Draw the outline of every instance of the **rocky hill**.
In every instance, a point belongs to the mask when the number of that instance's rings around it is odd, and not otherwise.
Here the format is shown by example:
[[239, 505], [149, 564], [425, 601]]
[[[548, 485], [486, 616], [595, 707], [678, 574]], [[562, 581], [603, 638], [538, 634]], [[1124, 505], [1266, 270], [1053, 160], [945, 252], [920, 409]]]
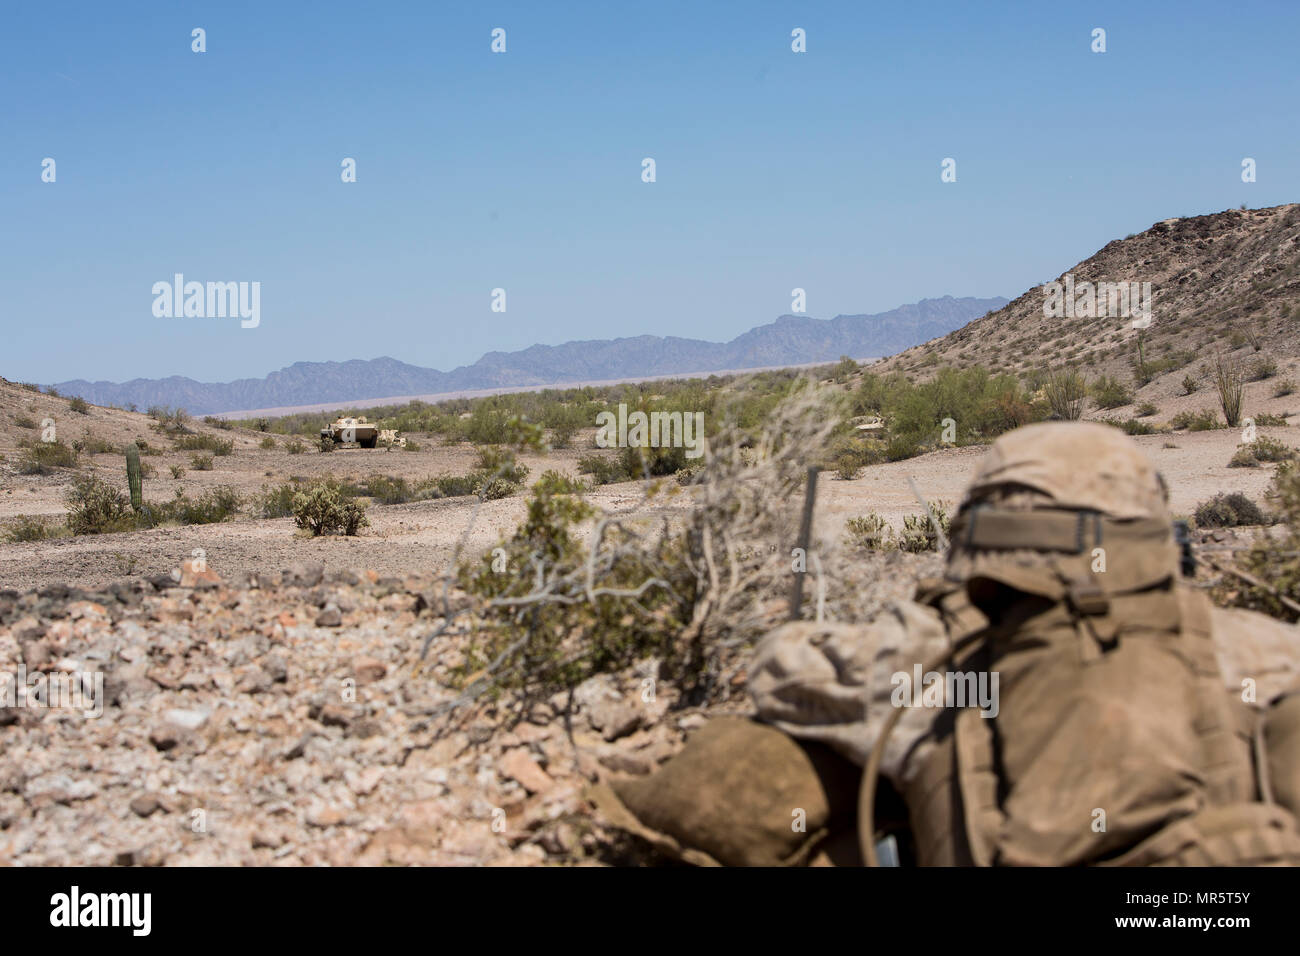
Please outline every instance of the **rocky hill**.
[[[1238, 358], [1289, 359], [1300, 354], [1300, 204], [1253, 210], [1230, 210], [1210, 215], [1162, 220], [1141, 233], [1110, 242], [1097, 253], [1056, 277], [1062, 293], [1073, 290], [1073, 316], [1044, 314], [1055, 310], [1049, 283], [1031, 289], [1003, 307], [937, 339], [899, 353], [879, 365], [880, 369], [923, 373], [937, 367], [978, 365], [1017, 372], [1072, 365], [1090, 374], [1110, 374], [1158, 392], [1217, 354], [1238, 353]], [[1099, 283], [1139, 283], [1149, 283], [1151, 307], [1149, 326], [1135, 329], [1132, 315], [1115, 314], [1109, 295], [1097, 295]], [[1135, 376], [1140, 338], [1145, 375]], [[1087, 300], [1090, 283], [1095, 298], [1090, 316]]]

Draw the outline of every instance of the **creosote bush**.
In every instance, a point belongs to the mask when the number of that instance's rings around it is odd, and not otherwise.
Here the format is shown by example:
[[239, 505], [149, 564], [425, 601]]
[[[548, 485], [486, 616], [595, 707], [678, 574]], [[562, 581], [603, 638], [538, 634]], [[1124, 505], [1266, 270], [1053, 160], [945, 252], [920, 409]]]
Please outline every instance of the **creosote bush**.
[[41, 441], [26, 447], [18, 463], [17, 469], [20, 474], [50, 474], [54, 468], [77, 468], [77, 451], [60, 441], [48, 442]]
[[90, 476], [78, 476], [64, 496], [68, 505], [67, 526], [74, 535], [107, 533], [131, 530], [136, 527], [136, 517], [132, 511], [128, 500], [120, 489], [101, 479]]
[[882, 551], [897, 547], [891, 528], [882, 516], [874, 512], [846, 520], [846, 528], [850, 541], [857, 546], [869, 551]]
[[1270, 588], [1294, 602], [1300, 602], [1300, 465], [1289, 461], [1278, 467], [1270, 493], [1285, 530], [1283, 534], [1258, 533], [1254, 546], [1242, 562], [1244, 571], [1267, 585], [1261, 588], [1236, 579], [1223, 579], [1216, 596], [1228, 603], [1264, 612], [1294, 623], [1298, 615], [1280, 601]]
[[354, 500], [345, 496], [337, 481], [326, 479], [315, 483], [293, 495], [292, 508], [296, 525], [300, 528], [310, 531], [313, 536], [336, 533], [352, 536], [356, 535], [361, 528], [369, 525], [364, 508]]
[[1221, 493], [1197, 506], [1194, 513], [1194, 519], [1198, 528], [1216, 528], [1266, 524], [1266, 519], [1260, 507], [1240, 492], [1230, 493]]

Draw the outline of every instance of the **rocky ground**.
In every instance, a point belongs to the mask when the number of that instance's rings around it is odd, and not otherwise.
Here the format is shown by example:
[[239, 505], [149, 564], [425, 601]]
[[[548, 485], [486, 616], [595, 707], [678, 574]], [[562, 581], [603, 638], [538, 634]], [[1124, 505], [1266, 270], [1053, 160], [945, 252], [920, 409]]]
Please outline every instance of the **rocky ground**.
[[59, 585], [24, 593], [0, 591], [0, 673], [102, 673], [101, 716], [67, 708], [0, 707], [0, 863], [23, 865], [176, 865], [529, 864], [615, 862], [628, 850], [594, 819], [583, 789], [611, 773], [648, 773], [680, 747], [686, 733], [716, 711], [744, 711], [744, 693], [707, 711], [676, 708], [673, 688], [661, 685], [648, 701], [640, 675], [594, 678], [578, 688], [567, 717], [565, 695], [517, 720], [489, 703], [449, 715], [438, 710], [456, 695], [440, 682], [460, 659], [453, 643], [432, 648], [425, 669], [417, 671], [419, 646], [436, 623], [434, 581], [430, 576], [382, 577], [375, 573], [325, 572], [318, 564], [226, 583], [212, 571], [117, 584], [90, 594]]

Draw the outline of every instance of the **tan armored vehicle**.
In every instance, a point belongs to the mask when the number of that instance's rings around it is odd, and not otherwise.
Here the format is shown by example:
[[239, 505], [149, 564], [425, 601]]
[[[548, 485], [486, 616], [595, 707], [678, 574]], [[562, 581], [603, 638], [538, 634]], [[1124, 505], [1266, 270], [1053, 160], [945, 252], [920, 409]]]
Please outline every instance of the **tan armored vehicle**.
[[363, 448], [376, 448], [380, 431], [378, 426], [368, 422], [364, 416], [355, 418], [351, 417], [340, 418], [320, 431], [321, 439], [331, 438], [336, 444], [347, 444], [354, 443]]

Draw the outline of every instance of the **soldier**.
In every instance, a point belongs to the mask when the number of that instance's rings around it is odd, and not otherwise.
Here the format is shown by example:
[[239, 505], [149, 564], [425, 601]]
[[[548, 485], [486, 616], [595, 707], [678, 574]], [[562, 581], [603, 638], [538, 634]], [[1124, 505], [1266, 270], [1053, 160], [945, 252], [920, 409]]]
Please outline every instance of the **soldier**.
[[1300, 629], [1254, 612], [1220, 609], [1183, 581], [1163, 481], [1133, 441], [1113, 427], [1087, 423], [1041, 423], [1000, 436], [981, 463], [954, 520], [945, 578], [921, 584], [913, 600], [889, 605], [868, 625], [792, 622], [769, 633], [756, 649], [748, 681], [760, 724], [716, 720], [653, 777], [616, 786], [628, 809], [676, 846], [701, 849], [720, 863], [805, 862], [811, 851], [788, 840], [790, 814], [811, 813], [822, 835], [835, 829], [837, 772], [824, 758], [830, 752], [861, 781], [855, 825], [864, 860], [875, 863], [876, 842], [890, 815], [877, 804], [877, 794], [892, 796], [907, 857], [922, 865], [1241, 865], [1300, 863]]
[[[800, 739], [823, 741], [866, 768], [859, 825], [864, 857], [873, 857], [875, 776], [880, 771], [903, 799], [919, 864], [1040, 865], [1172, 863], [1210, 865], [1300, 862], [1299, 807], [1270, 803], [1265, 706], [1292, 688], [1300, 669], [1300, 629], [1252, 612], [1219, 609], [1182, 581], [1163, 482], [1133, 441], [1114, 428], [1092, 423], [1044, 423], [1015, 430], [999, 438], [981, 463], [954, 521], [945, 581], [920, 589], [916, 601], [893, 606], [867, 627], [791, 623], [768, 635], [758, 646], [749, 685], [761, 719]], [[950, 692], [978, 686], [996, 690], [994, 706], [962, 706]], [[919, 675], [927, 686], [899, 694], [900, 675]], [[1290, 754], [1276, 766], [1287, 778], [1300, 754]], [[943, 709], [925, 706], [927, 692]]]

